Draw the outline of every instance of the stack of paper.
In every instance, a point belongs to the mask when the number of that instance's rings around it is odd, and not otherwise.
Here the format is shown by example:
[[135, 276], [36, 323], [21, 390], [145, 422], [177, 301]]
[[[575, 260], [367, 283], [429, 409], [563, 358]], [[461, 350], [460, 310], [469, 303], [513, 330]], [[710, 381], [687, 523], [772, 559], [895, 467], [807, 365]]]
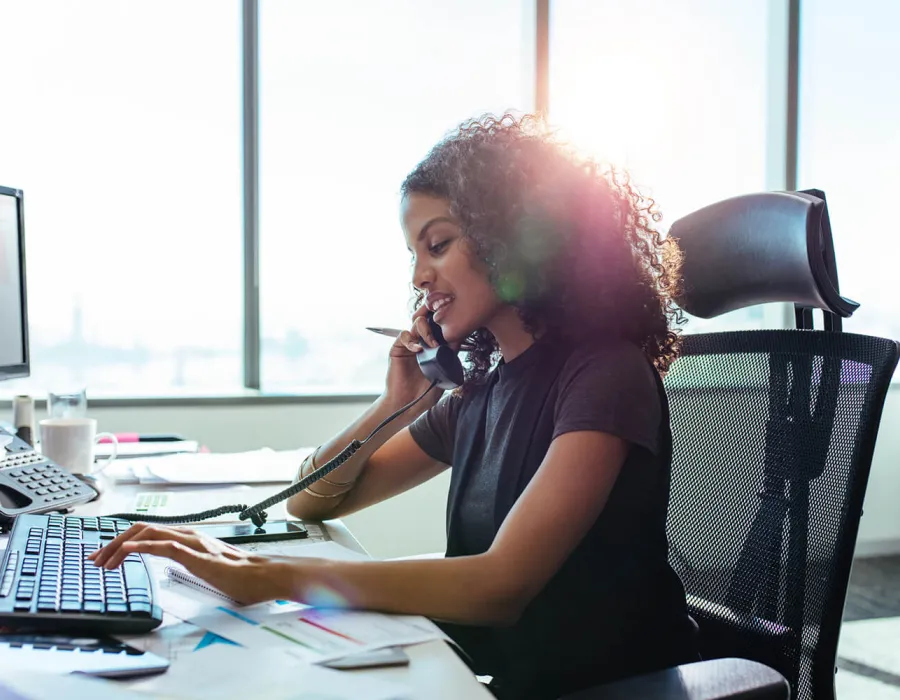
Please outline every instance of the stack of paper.
[[161, 484], [180, 484], [275, 483], [292, 481], [305, 457], [312, 453], [312, 447], [286, 451], [277, 451], [267, 448], [258, 450], [236, 453], [209, 453], [175, 454], [144, 459], [134, 458], [114, 462], [104, 473], [118, 483]]
[[114, 450], [118, 459], [167, 455], [181, 453], [196, 453], [201, 449], [198, 441], [188, 440], [174, 440], [172, 441], [121, 442], [114, 447], [112, 443], [103, 442], [95, 445], [95, 460], [100, 460], [111, 456]]
[[[243, 607], [228, 602], [185, 584], [166, 581], [159, 587], [162, 609], [180, 618], [248, 648], [277, 648], [305, 662], [320, 662], [391, 646], [400, 646], [447, 638], [445, 634], [427, 618], [417, 616], [393, 615], [328, 607], [319, 608], [293, 603], [275, 602]], [[290, 555], [349, 561], [365, 560], [366, 556], [331, 541], [291, 547]], [[332, 598], [322, 604], [333, 606], [342, 602]]]
[[[166, 614], [164, 625], [150, 634], [124, 638], [131, 644], [169, 658], [171, 665], [167, 674], [130, 682], [131, 687], [156, 697], [237, 700], [252, 696], [298, 700], [398, 700], [409, 696], [409, 688], [397, 683], [320, 667], [318, 662], [358, 655], [372, 650], [448, 638], [427, 618], [314, 607], [291, 602], [275, 601], [252, 606], [240, 606], [186, 584], [163, 578], [158, 587], [159, 600]], [[259, 553], [324, 558], [349, 561], [365, 560], [369, 557], [333, 542], [311, 543], [296, 540], [258, 544], [253, 549]], [[160, 568], [170, 564], [167, 560], [152, 558], [151, 567], [158, 576]], [[172, 624], [173, 618], [187, 621]]]

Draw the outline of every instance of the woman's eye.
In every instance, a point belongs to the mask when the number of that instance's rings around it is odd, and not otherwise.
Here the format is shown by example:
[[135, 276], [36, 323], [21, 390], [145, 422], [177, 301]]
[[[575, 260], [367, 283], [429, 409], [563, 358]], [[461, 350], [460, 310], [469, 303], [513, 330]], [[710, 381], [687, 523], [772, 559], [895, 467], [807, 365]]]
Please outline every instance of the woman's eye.
[[437, 254], [444, 251], [450, 242], [450, 238], [430, 246], [429, 251], [434, 254]]

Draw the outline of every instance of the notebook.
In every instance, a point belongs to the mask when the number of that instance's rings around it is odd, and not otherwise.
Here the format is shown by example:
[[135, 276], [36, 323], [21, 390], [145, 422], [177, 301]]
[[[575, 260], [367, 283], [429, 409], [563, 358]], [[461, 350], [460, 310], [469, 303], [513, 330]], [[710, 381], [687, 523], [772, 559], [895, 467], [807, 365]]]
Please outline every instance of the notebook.
[[218, 596], [234, 604], [240, 605], [240, 603], [223, 592], [187, 571], [183, 567], [169, 565], [165, 569], [165, 574], [169, 579]]

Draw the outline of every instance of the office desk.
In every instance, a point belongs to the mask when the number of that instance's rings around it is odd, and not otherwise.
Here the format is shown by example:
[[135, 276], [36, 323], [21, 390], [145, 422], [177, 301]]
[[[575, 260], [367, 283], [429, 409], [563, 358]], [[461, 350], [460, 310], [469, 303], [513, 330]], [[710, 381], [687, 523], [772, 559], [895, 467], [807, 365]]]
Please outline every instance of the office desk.
[[[439, 640], [405, 648], [411, 663], [406, 667], [342, 671], [395, 681], [412, 689], [409, 697], [423, 700], [489, 699], [493, 696], [475, 679], [471, 672], [446, 643]], [[74, 515], [103, 515], [132, 511], [136, 493], [151, 491], [166, 491], [170, 496], [170, 503], [178, 507], [177, 513], [203, 510], [225, 503], [244, 503], [251, 505], [284, 488], [283, 484], [255, 486], [235, 491], [226, 487], [212, 488], [172, 487], [165, 489], [155, 486], [118, 485], [114, 486], [107, 482], [103, 496], [95, 502], [78, 507]], [[349, 530], [338, 520], [325, 522], [328, 533], [334, 541], [357, 551], [365, 551]], [[285, 514], [283, 503], [268, 510], [270, 520], [283, 518]], [[235, 500], [235, 494], [240, 494], [239, 500]]]

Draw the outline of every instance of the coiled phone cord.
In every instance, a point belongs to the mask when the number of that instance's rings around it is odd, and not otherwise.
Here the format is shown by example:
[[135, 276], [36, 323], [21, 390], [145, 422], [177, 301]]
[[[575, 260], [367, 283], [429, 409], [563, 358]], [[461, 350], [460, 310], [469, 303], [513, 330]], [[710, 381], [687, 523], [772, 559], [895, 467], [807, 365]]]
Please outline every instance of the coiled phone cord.
[[362, 441], [355, 439], [337, 455], [322, 466], [282, 491], [250, 507], [243, 504], [222, 506], [217, 508], [190, 514], [165, 516], [148, 514], [126, 513], [115, 514], [103, 517], [127, 520], [167, 524], [195, 523], [229, 513], [237, 513], [240, 520], [250, 519], [257, 528], [262, 528], [267, 519], [266, 509], [301, 492], [342, 465], [379, 432], [382, 428], [423, 399], [438, 383], [435, 379], [421, 395], [386, 418]]

